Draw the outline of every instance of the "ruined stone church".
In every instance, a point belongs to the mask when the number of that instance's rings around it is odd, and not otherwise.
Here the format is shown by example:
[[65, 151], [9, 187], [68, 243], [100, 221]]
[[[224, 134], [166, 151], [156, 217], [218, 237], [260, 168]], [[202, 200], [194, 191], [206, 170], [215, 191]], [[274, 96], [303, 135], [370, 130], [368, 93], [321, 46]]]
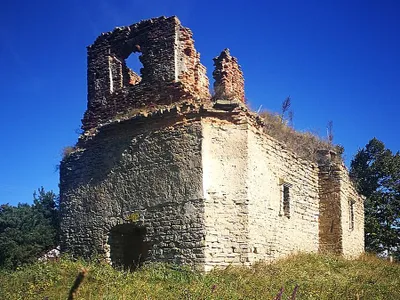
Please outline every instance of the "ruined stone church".
[[[60, 166], [61, 250], [77, 256], [90, 257], [96, 255], [102, 256], [114, 265], [132, 268], [149, 261], [159, 261], [191, 265], [204, 270], [231, 264], [249, 265], [260, 260], [271, 260], [296, 252], [331, 252], [350, 257], [360, 255], [364, 250], [364, 222], [363, 201], [352, 185], [343, 162], [337, 159], [335, 152], [325, 149], [319, 150], [317, 162], [300, 158], [283, 143], [266, 134], [262, 128], [266, 125], [259, 116], [248, 109], [245, 102], [243, 74], [237, 60], [225, 49], [214, 61], [214, 92], [211, 97], [206, 71], [194, 46], [191, 30], [182, 26], [176, 17], [160, 17], [121, 27], [100, 35], [88, 49], [88, 105], [82, 121], [83, 132], [74, 148], [63, 159]], [[127, 67], [126, 60], [132, 53], [139, 53], [143, 67], [138, 75]]]

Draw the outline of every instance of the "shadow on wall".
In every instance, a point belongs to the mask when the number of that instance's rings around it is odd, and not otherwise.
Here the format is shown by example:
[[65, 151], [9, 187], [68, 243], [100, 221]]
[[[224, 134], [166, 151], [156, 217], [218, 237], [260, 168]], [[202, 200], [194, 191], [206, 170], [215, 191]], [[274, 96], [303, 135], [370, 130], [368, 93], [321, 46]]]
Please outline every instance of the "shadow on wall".
[[[134, 119], [127, 120], [123, 122], [111, 125], [97, 134], [95, 138], [88, 140], [82, 145], [78, 146], [78, 150], [81, 146], [85, 151], [76, 151], [66, 156], [60, 166], [60, 172], [61, 186], [68, 186], [68, 189], [75, 189], [83, 185], [90, 184], [94, 186], [104, 181], [109, 175], [111, 171], [119, 166], [124, 158], [122, 153], [136, 153], [137, 161], [146, 162], [146, 158], [141, 159], [141, 155], [145, 155], [142, 148], [155, 128], [165, 128], [174, 124], [177, 120], [163, 120], [161, 124], [156, 122], [152, 117], [141, 122]], [[126, 170], [130, 164], [132, 171], [137, 167], [137, 163], [129, 162], [129, 158], [126, 158], [123, 164]], [[169, 150], [164, 144], [160, 149], [160, 160], [163, 156], [168, 155]], [[158, 142], [162, 144], [164, 140], [160, 139]]]

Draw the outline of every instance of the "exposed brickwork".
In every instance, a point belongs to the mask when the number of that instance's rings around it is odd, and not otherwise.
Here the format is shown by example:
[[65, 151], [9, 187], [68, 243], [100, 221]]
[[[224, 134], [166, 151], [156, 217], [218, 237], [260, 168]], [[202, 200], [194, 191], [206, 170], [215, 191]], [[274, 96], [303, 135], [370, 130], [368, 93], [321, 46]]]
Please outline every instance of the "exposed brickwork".
[[[75, 255], [87, 257], [101, 255], [116, 265], [157, 261], [191, 264], [206, 270], [231, 264], [249, 265], [259, 260], [270, 260], [298, 251], [312, 252], [325, 251], [352, 256], [362, 254], [364, 247], [363, 202], [349, 180], [348, 173], [342, 163], [334, 159], [334, 153], [322, 150], [318, 164], [298, 157], [282, 143], [264, 133], [262, 119], [248, 110], [244, 102], [243, 76], [236, 59], [226, 49], [214, 60], [215, 96], [212, 102], [208, 87], [208, 80], [193, 43], [191, 30], [181, 26], [175, 17], [168, 18], [162, 17], [119, 28], [100, 36], [88, 50], [88, 107], [83, 120], [84, 133], [80, 138], [73, 152], [64, 158], [60, 167], [61, 249]], [[133, 52], [141, 52], [140, 60], [144, 64], [140, 76], [126, 66], [125, 59]]]
[[[126, 113], [130, 110], [162, 104], [169, 104], [183, 100], [202, 101], [209, 98], [209, 85], [204, 66], [200, 64], [199, 55], [195, 49], [191, 31], [181, 26], [179, 20], [175, 17], [166, 18], [161, 17], [144, 21], [125, 27], [119, 27], [98, 37], [94, 44], [88, 47], [88, 107], [82, 122], [82, 129], [88, 130], [108, 121], [119, 115]], [[127, 67], [125, 61], [131, 53], [140, 52], [140, 60], [143, 65], [140, 76]]]
[[214, 98], [217, 99], [238, 100], [244, 103], [245, 102], [244, 89], [244, 81], [243, 74], [239, 65], [236, 58], [230, 55], [229, 49], [224, 49], [218, 57], [214, 58], [214, 63], [215, 69], [213, 73], [213, 76], [215, 80], [214, 85]]

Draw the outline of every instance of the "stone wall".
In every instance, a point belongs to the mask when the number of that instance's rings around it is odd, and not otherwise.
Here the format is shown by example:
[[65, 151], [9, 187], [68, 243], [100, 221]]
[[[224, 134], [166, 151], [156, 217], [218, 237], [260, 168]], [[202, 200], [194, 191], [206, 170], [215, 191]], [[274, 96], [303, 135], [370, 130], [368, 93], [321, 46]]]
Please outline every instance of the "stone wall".
[[[318, 252], [318, 218], [319, 214], [318, 195], [318, 170], [315, 164], [302, 160], [286, 149], [284, 145], [269, 137], [243, 119], [240, 124], [214, 119], [203, 121], [203, 155], [206, 243], [206, 270], [218, 266], [225, 266], [232, 263], [247, 265], [256, 261], [277, 258], [296, 251]], [[288, 216], [283, 214], [282, 192], [284, 183], [290, 184], [290, 211]]]
[[247, 133], [248, 127], [247, 123], [240, 125], [224, 121], [212, 118], [202, 120], [203, 132], [202, 154], [203, 166], [203, 185], [205, 201], [205, 246], [206, 271], [216, 266], [225, 266], [232, 264], [248, 263], [248, 247], [249, 243], [248, 226], [248, 209], [249, 203], [247, 181], [248, 153], [247, 149], [248, 141]]
[[327, 252], [332, 253], [341, 254], [343, 250], [342, 243], [342, 225], [341, 223], [342, 213], [340, 194], [340, 169], [337, 164], [332, 163], [331, 157], [331, 153], [328, 149], [327, 151], [320, 151], [319, 168], [319, 185], [320, 215], [319, 238], [319, 246], [320, 252], [325, 253]]
[[357, 192], [354, 186], [350, 180], [348, 171], [342, 163], [340, 166], [341, 189], [340, 190], [341, 208], [342, 240], [342, 252], [345, 257], [356, 257], [364, 252], [364, 200]]
[[[265, 134], [256, 118], [241, 108], [229, 111], [193, 106], [186, 111], [176, 108], [164, 113], [138, 117], [99, 128], [96, 134], [81, 141], [78, 149], [62, 162], [60, 187], [63, 237], [61, 249], [79, 255], [90, 256], [96, 253], [114, 259], [110, 247], [110, 234], [117, 225], [133, 224], [145, 232], [145, 241], [149, 249], [147, 260], [194, 264], [206, 270], [231, 264], [249, 265], [260, 260], [271, 260], [296, 252], [332, 252], [349, 256], [359, 255], [363, 250], [363, 202], [350, 183], [346, 168], [331, 159], [331, 152], [325, 150], [318, 165], [298, 157], [283, 144]], [[350, 202], [354, 208], [350, 214]]]
[[[321, 151], [320, 155], [329, 155], [329, 161], [321, 160], [319, 165], [298, 157], [283, 144], [267, 135], [247, 117], [238, 117], [230, 119], [221, 115], [217, 118], [202, 119], [203, 131], [202, 155], [204, 176], [203, 180], [205, 203], [205, 228], [206, 232], [205, 247], [206, 270], [219, 266], [234, 264], [248, 265], [260, 260], [272, 260], [296, 252], [326, 252], [342, 254], [348, 257], [359, 256], [364, 250], [364, 236], [363, 201], [356, 192], [349, 179], [348, 172], [340, 160], [329, 151]], [[284, 186], [289, 196], [288, 210], [284, 211], [283, 194]], [[353, 203], [352, 214], [349, 204]]]
[[90, 257], [97, 254], [110, 257], [110, 231], [119, 224], [131, 224], [146, 230], [145, 241], [149, 245], [148, 261], [156, 260], [201, 265], [204, 261], [203, 241], [205, 232], [203, 222], [204, 209], [202, 183], [203, 177], [201, 158], [201, 125], [197, 121], [181, 123], [178, 117], [171, 120], [165, 117], [161, 119], [152, 119], [141, 122], [131, 120], [106, 127], [99, 131], [96, 136], [81, 143], [80, 148], [62, 161], [60, 172], [60, 196], [62, 220], [61, 226], [62, 234], [61, 249], [78, 256]]
[[[248, 181], [250, 205], [249, 213], [250, 249], [250, 261], [254, 262], [259, 260], [274, 259], [299, 251], [306, 252], [318, 252], [319, 205], [318, 192], [318, 170], [316, 165], [308, 161], [299, 158], [283, 144], [264, 134], [258, 129], [251, 127], [249, 131], [248, 145], [249, 151], [249, 177]], [[289, 197], [288, 210], [284, 211], [283, 190], [286, 185]]]

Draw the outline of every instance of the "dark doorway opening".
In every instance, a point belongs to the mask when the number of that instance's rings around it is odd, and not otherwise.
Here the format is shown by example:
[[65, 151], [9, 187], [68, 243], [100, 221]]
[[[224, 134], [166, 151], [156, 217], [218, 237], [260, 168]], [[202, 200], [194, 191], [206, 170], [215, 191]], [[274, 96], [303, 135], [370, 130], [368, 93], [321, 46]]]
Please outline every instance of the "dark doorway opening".
[[134, 270], [141, 266], [147, 257], [149, 248], [148, 243], [144, 241], [146, 233], [145, 228], [136, 226], [133, 224], [121, 224], [123, 225], [118, 225], [112, 228], [109, 239], [110, 249], [110, 256], [113, 266], [121, 267], [126, 270]]

